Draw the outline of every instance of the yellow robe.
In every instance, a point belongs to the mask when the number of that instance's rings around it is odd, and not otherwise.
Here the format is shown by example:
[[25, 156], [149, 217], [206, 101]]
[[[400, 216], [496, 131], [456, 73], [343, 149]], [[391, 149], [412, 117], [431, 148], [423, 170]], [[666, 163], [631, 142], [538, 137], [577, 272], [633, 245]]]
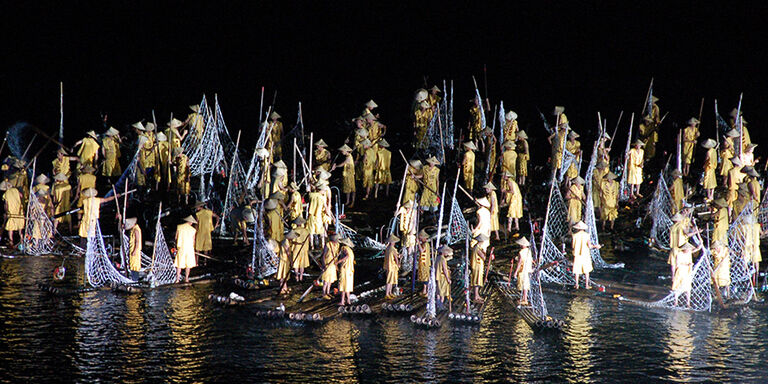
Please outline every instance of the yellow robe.
[[392, 177], [390, 169], [391, 161], [391, 152], [383, 147], [379, 147], [377, 152], [376, 169], [375, 180], [377, 184], [388, 185], [392, 183]]
[[573, 267], [573, 272], [577, 274], [583, 274], [590, 273], [593, 269], [590, 251], [588, 244], [589, 238], [589, 234], [585, 231], [578, 231], [572, 235], [572, 247], [574, 256]]
[[673, 182], [672, 181], [671, 191], [673, 214], [679, 212], [682, 207], [683, 200], [685, 196], [682, 178], [675, 178]]
[[100, 213], [101, 198], [95, 197], [91, 198], [85, 198], [82, 205], [83, 209], [83, 215], [80, 222], [78, 235], [81, 237], [86, 238], [94, 235], [96, 221], [99, 219]]
[[105, 137], [102, 143], [105, 154], [104, 161], [102, 165], [102, 175], [105, 176], [110, 177], [121, 176], [122, 170], [119, 161], [121, 155], [119, 142], [117, 138], [113, 137]]
[[331, 159], [330, 156], [330, 152], [325, 148], [317, 148], [314, 152], [315, 159], [317, 166], [327, 171], [331, 170], [330, 169], [330, 163]]
[[386, 284], [398, 285], [399, 267], [397, 260], [398, 252], [394, 246], [388, 246], [385, 250], [384, 265], [384, 269], [387, 271]]
[[619, 183], [615, 181], [603, 181], [600, 192], [601, 206], [601, 217], [603, 220], [612, 221], [616, 219], [618, 215], [617, 204], [619, 189]]
[[355, 169], [353, 157], [350, 153], [346, 158], [343, 163], [342, 180], [342, 193], [351, 193], [356, 192], [355, 175]]
[[475, 154], [472, 150], [467, 150], [464, 155], [462, 163], [462, 171], [464, 183], [465, 188], [469, 191], [473, 191], [474, 179]]
[[476, 138], [480, 137], [483, 129], [482, 124], [482, 116], [480, 107], [476, 106], [472, 106], [470, 110], [470, 126], [469, 139], [472, 140]]
[[471, 251], [471, 273], [470, 286], [484, 286], [484, 275], [485, 271], [484, 264], [484, 257], [485, 257], [482, 244], [476, 244]]
[[518, 219], [522, 218], [523, 214], [523, 207], [522, 205], [523, 201], [521, 193], [518, 184], [514, 180], [510, 179], [508, 184], [511, 186], [510, 193], [511, 198], [510, 199], [508, 212], [507, 217], [513, 219], [517, 218]]
[[94, 166], [95, 159], [98, 153], [100, 147], [97, 141], [91, 137], [87, 137], [82, 140], [81, 145], [77, 153], [81, 166]]
[[628, 177], [627, 182], [631, 185], [641, 185], [643, 178], [643, 169], [644, 153], [643, 149], [632, 148], [629, 152], [628, 167]]
[[517, 286], [519, 291], [526, 290], [530, 290], [530, 274], [533, 270], [532, 265], [532, 256], [530, 248], [525, 247], [519, 251], [520, 262], [523, 266], [517, 275]]
[[402, 204], [408, 201], [413, 201], [417, 192], [419, 191], [419, 183], [416, 178], [422, 173], [418, 170], [409, 166], [408, 175], [406, 178], [406, 184], [404, 188]]
[[576, 152], [580, 152], [580, 142], [576, 140], [572, 142], [570, 140], [566, 142], [566, 150], [567, 150], [576, 156], [570, 165], [566, 173], [566, 178], [571, 179], [578, 176], [578, 172], [579, 160], [582, 154]]
[[518, 124], [517, 120], [509, 120], [505, 122], [504, 127], [504, 140], [515, 140], [515, 138], [517, 134], [518, 128]]
[[715, 148], [711, 148], [707, 150], [707, 152], [704, 167], [704, 174], [703, 185], [704, 189], [713, 189], [717, 187], [717, 183], [715, 174], [717, 165], [717, 154]]
[[528, 143], [526, 140], [519, 140], [520, 144], [515, 147], [518, 152], [517, 161], [517, 171], [516, 173], [518, 177], [528, 176], [528, 162], [530, 158]]
[[78, 207], [82, 207], [84, 198], [86, 198], [82, 195], [83, 191], [84, 191], [90, 188], [95, 188], [96, 182], [96, 176], [92, 174], [81, 174], [78, 178], [79, 181], [78, 186], [80, 192], [78, 202]]
[[182, 153], [175, 159], [176, 165], [176, 189], [179, 194], [186, 195], [190, 193], [190, 170], [188, 164], [188, 157]]
[[728, 144], [733, 142], [729, 139], [731, 138], [726, 138], [723, 146], [720, 153], [720, 158], [722, 159], [719, 176], [727, 176], [733, 166], [731, 160], [734, 157], [735, 153], [732, 146]]
[[307, 222], [307, 226], [311, 235], [318, 235], [325, 234], [325, 230], [323, 218], [324, 212], [325, 214], [326, 197], [323, 193], [317, 192], [309, 192], [309, 210]]
[[682, 251], [676, 254], [676, 266], [672, 283], [672, 290], [680, 292], [690, 292], [692, 285], [692, 252], [682, 252]]
[[298, 227], [294, 229], [299, 235], [291, 244], [291, 252], [293, 256], [293, 268], [306, 268], [310, 266], [309, 257], [309, 250], [310, 246], [309, 241], [309, 232], [303, 227]]
[[338, 278], [337, 273], [337, 269], [336, 264], [340, 250], [340, 244], [337, 242], [332, 242], [330, 241], [326, 243], [326, 249], [325, 256], [323, 260], [323, 265], [326, 269], [322, 272], [321, 279], [324, 283], [332, 283], [336, 282]]
[[436, 279], [438, 291], [439, 296], [448, 300], [451, 300], [451, 287], [444, 273], [447, 273], [450, 277], [450, 267], [447, 266], [447, 263], [442, 255], [439, 255], [437, 261], [436, 268]]
[[177, 226], [176, 237], [176, 247], [177, 251], [174, 263], [176, 268], [192, 268], [197, 266], [194, 247], [196, 231], [194, 227], [189, 223], [182, 223]]
[[729, 171], [728, 178], [728, 186], [727, 201], [730, 206], [736, 200], [738, 196], [738, 186], [743, 180], [745, 176], [741, 171], [742, 167], [734, 167]]
[[582, 185], [576, 184], [572, 184], [569, 189], [570, 195], [568, 198], [568, 215], [570, 223], [576, 223], [582, 220], [582, 213], [584, 194], [584, 189]]
[[198, 223], [198, 227], [195, 240], [195, 250], [199, 252], [212, 251], [212, 241], [211, 234], [213, 230], [213, 212], [206, 208], [204, 208], [196, 212], [196, 219]]
[[491, 218], [490, 227], [491, 231], [499, 231], [499, 204], [496, 192], [493, 191], [488, 195], [488, 199], [491, 204], [490, 212]]
[[67, 157], [60, 160], [57, 158], [52, 161], [53, 176], [61, 172], [69, 177], [71, 173], [70, 166], [70, 161]]
[[725, 287], [729, 286], [731, 282], [730, 275], [730, 264], [729, 249], [724, 246], [720, 250], [713, 252], [714, 263], [714, 267], [713, 273], [715, 282], [718, 287]]
[[348, 256], [341, 265], [339, 276], [339, 290], [342, 292], [352, 292], [354, 287], [354, 263], [355, 263], [353, 250], [349, 247], [345, 245], [342, 245], [342, 251]]
[[415, 219], [416, 211], [413, 209], [406, 209], [405, 207], [401, 207], [399, 213], [399, 229], [401, 233], [401, 243], [402, 247], [406, 248], [411, 247], [415, 245], [415, 227], [416, 223], [414, 223]]
[[[55, 204], [54, 215], [55, 215], [69, 211], [71, 202], [71, 187], [67, 181], [57, 182], [54, 183], [53, 190], [54, 206]], [[68, 223], [72, 220], [70, 215], [67, 215], [54, 219], [61, 223]]]
[[431, 116], [431, 110], [425, 110], [417, 109], [414, 113], [414, 127], [415, 129], [414, 146], [418, 148], [422, 148], [426, 147], [427, 141], [427, 137], [426, 137], [428, 128], [429, 120]]
[[438, 197], [437, 192], [439, 188], [439, 175], [440, 169], [436, 166], [428, 166], [423, 169], [423, 181], [425, 186], [420, 201], [420, 205], [424, 207], [438, 207]]
[[515, 177], [517, 172], [517, 161], [518, 155], [516, 151], [509, 149], [504, 152], [502, 156], [502, 171], [506, 171], [510, 173]]
[[374, 174], [376, 158], [376, 150], [372, 147], [365, 150], [362, 163], [363, 177], [363, 188], [370, 188], [374, 186]]
[[699, 132], [697, 128], [692, 126], [688, 126], [683, 130], [682, 159], [683, 164], [691, 164], [693, 157], [693, 153], [696, 143], [696, 141], [699, 136]]
[[713, 233], [711, 241], [713, 242], [717, 240], [722, 241], [726, 246], [728, 242], [727, 232], [729, 225], [729, 220], [727, 208], [719, 208], [714, 215], [714, 226]]
[[195, 136], [197, 140], [201, 140], [204, 132], [205, 124], [202, 116], [197, 113], [192, 113], [188, 114], [187, 121], [189, 122], [189, 126]]
[[293, 191], [290, 197], [290, 201], [288, 205], [288, 211], [289, 217], [291, 222], [302, 215], [303, 210], [302, 207], [302, 199], [301, 194], [297, 191]]
[[138, 225], [134, 225], [130, 230], [129, 239], [129, 271], [141, 271], [141, 251], [143, 243], [142, 235], [142, 231]]
[[7, 220], [5, 224], [5, 230], [10, 231], [18, 231], [24, 228], [25, 222], [23, 209], [20, 192], [15, 188], [9, 188], [2, 197], [6, 204], [6, 210]]
[[279, 259], [278, 272], [277, 270], [276, 279], [281, 280], [287, 278], [290, 272], [291, 267], [292, 263], [291, 254], [286, 249], [290, 250], [290, 244], [289, 240], [285, 239], [278, 243], [273, 240], [269, 240], [276, 246], [275, 252]]
[[284, 239], [284, 224], [280, 216], [279, 212], [275, 209], [266, 211], [266, 215], [265, 215], [267, 227], [266, 228], [266, 232], [267, 238], [280, 242]]
[[418, 258], [418, 282], [426, 282], [429, 280], [431, 264], [431, 246], [429, 242], [420, 242], [420, 246]]

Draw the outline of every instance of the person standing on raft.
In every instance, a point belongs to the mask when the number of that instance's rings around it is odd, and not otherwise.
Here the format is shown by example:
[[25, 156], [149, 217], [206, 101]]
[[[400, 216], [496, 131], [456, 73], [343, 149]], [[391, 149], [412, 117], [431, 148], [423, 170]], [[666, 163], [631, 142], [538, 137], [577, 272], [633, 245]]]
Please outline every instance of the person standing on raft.
[[575, 275], [575, 288], [579, 289], [579, 276], [584, 273], [586, 284], [585, 285], [587, 289], [590, 289], [591, 285], [589, 277], [590, 272], [593, 270], [590, 249], [600, 249], [602, 245], [596, 244], [592, 244], [586, 231], [588, 227], [583, 221], [579, 221], [574, 227], [576, 231], [572, 237], [572, 248], [574, 256], [573, 267], [573, 271]]
[[184, 282], [188, 284], [190, 270], [197, 266], [194, 248], [195, 242], [196, 230], [194, 226], [198, 223], [195, 218], [190, 215], [185, 218], [183, 223], [177, 226], [176, 237], [176, 254], [174, 264], [176, 268], [176, 277], [175, 282], [179, 282], [181, 278], [181, 270], [185, 268], [185, 275]]

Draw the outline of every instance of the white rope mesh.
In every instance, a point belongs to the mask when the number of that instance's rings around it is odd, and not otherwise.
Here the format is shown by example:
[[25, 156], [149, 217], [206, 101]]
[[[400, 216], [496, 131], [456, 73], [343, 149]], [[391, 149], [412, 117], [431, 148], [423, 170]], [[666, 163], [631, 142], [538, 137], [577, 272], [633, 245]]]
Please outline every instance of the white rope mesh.
[[463, 240], [468, 236], [470, 232], [468, 224], [459, 205], [455, 195], [452, 201], [451, 210], [448, 225], [446, 236], [446, 240], [448, 244], [454, 244]]
[[453, 96], [453, 83], [451, 82], [450, 94], [447, 89], [446, 82], [444, 79], [443, 84], [444, 103], [443, 101], [441, 112], [443, 114], [444, 134], [444, 143], [446, 147], [452, 150], [454, 149], [454, 125], [453, 116], [454, 111]]
[[[535, 315], [540, 318], [546, 318], [548, 313], [541, 286], [541, 272], [538, 267], [534, 267], [534, 271], [530, 275], [530, 288], [528, 296], [532, 309]], [[532, 255], [537, 255], [537, 249], [535, 235], [533, 228], [533, 224], [531, 222], [531, 247]], [[537, 266], [541, 266], [540, 262]]]
[[506, 119], [504, 105], [503, 106], [503, 101], [500, 101], [500, 103], [498, 113], [498, 117], [499, 123], [501, 128], [499, 134], [499, 145], [503, 145], [505, 141], [505, 135], [504, 137], [505, 131]]
[[668, 250], [670, 245], [670, 229], [673, 224], [671, 219], [673, 207], [672, 199], [662, 170], [659, 176], [657, 187], [652, 200], [649, 206], [650, 213], [652, 218], [651, 238], [656, 246], [662, 249]]
[[339, 221], [337, 231], [341, 238], [347, 238], [351, 239], [355, 246], [360, 248], [367, 249], [384, 250], [386, 245], [369, 237], [360, 234], [353, 229], [340, 222]]
[[624, 160], [623, 165], [621, 169], [622, 173], [620, 184], [619, 196], [618, 198], [619, 202], [624, 202], [629, 200], [630, 196], [630, 189], [628, 183], [628, 164], [629, 152], [631, 148], [632, 129], [632, 124], [630, 124], [628, 136], [624, 154]]
[[758, 221], [763, 229], [768, 229], [768, 193], [765, 193], [761, 202], [759, 206], [757, 214], [758, 218]]
[[729, 226], [728, 233], [728, 243], [730, 262], [730, 273], [731, 283], [729, 287], [729, 296], [737, 301], [749, 302], [752, 298], [754, 294], [754, 287], [752, 283], [752, 276], [755, 271], [752, 265], [745, 260], [745, 255], [751, 256], [752, 220], [752, 204], [750, 201], [734, 222]]
[[546, 215], [545, 220], [542, 243], [543, 245], [539, 257], [539, 262], [542, 266], [550, 263], [557, 262], [558, 264], [546, 269], [541, 272], [541, 278], [544, 282], [568, 285], [575, 284], [574, 276], [568, 268], [568, 262], [565, 254], [556, 244], [556, 242], [562, 243], [566, 237], [570, 232], [567, 208], [560, 191], [556, 185], [552, 185], [549, 200], [548, 211]]
[[[205, 140], [202, 140], [202, 134], [199, 138], [197, 133], [191, 130], [186, 136], [182, 144], [182, 147], [185, 153], [189, 154], [193, 150], [197, 148]], [[198, 111], [198, 118], [202, 119], [202, 121], [207, 123], [209, 117], [211, 113], [208, 105], [207, 100], [204, 94], [199, 106]], [[196, 122], [190, 122], [189, 130], [196, 129]]]
[[571, 165], [575, 160], [576, 156], [572, 153], [566, 149], [563, 149], [563, 153], [562, 157], [561, 166], [558, 172], [558, 182], [562, 182], [567, 171]]
[[[263, 174], [262, 171], [262, 162], [256, 155], [256, 151], [254, 151], [250, 162], [248, 171], [246, 174], [246, 186], [248, 190], [254, 190], [257, 186]], [[267, 124], [265, 123], [262, 128], [259, 137], [257, 141], [256, 148], [265, 148], [269, 135], [269, 130]], [[269, 172], [267, 168], [264, 172]]]
[[154, 253], [153, 257], [150, 261], [150, 265], [148, 279], [153, 286], [175, 283], [176, 272], [173, 258], [167, 245], [159, 218], [156, 224], [155, 232]]
[[276, 253], [268, 244], [263, 232], [263, 221], [264, 213], [263, 204], [257, 204], [256, 209], [257, 213], [254, 225], [254, 231], [252, 246], [252, 256], [251, 265], [259, 278], [265, 278], [277, 272], [279, 263], [279, 259]]
[[[195, 140], [185, 141], [183, 144], [185, 154], [188, 156], [189, 166], [191, 176], [196, 176], [213, 173], [221, 164], [224, 160], [224, 150], [221, 143], [219, 135], [218, 127], [213, 115], [206, 105], [206, 112], [203, 116], [205, 123], [204, 131], [201, 139], [197, 145], [193, 145]], [[194, 134], [188, 134], [187, 137], [194, 136]]]
[[129, 284], [134, 283], [134, 281], [120, 274], [116, 269], [109, 258], [105, 248], [98, 220], [94, 220], [91, 226], [92, 230], [88, 237], [85, 259], [86, 274], [89, 284], [94, 287], [100, 287], [111, 283], [122, 284]]
[[[598, 143], [596, 142], [593, 149], [586, 175], [586, 205], [584, 209], [584, 220], [588, 227], [589, 236], [591, 244], [599, 244], [598, 231], [595, 215], [595, 211], [592, 191], [593, 187], [594, 170], [596, 165]], [[606, 262], [601, 256], [599, 248], [590, 248], [590, 252], [594, 268], [623, 268], [625, 264], [621, 263], [611, 264]]]
[[38, 255], [50, 254], [54, 246], [54, 232], [53, 225], [50, 219], [34, 193], [30, 193], [27, 209], [26, 224], [24, 240], [24, 252], [29, 255]]

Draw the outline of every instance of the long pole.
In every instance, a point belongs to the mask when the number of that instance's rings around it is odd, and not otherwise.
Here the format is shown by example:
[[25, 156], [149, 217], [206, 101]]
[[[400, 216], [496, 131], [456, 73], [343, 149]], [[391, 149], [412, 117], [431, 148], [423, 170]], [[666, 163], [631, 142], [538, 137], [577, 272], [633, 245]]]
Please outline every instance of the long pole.
[[59, 142], [63, 142], [63, 128], [64, 130], [63, 123], [63, 82], [60, 82], [60, 115], [59, 136]]
[[261, 121], [263, 111], [263, 107], [264, 95], [265, 87], [263, 86], [262, 85], [261, 90], [260, 104], [259, 117], [259, 126], [261, 126], [262, 120]]
[[[647, 109], [649, 97], [651, 96], [651, 92], [653, 84], [653, 80], [655, 80], [652, 78], [649, 85], [648, 89], [643, 105], [643, 109], [641, 115], [641, 116], [644, 115]], [[651, 112], [650, 110], [649, 113]]]
[[437, 107], [437, 114], [438, 124], [440, 135], [441, 152], [442, 156], [442, 160], [443, 164], [447, 161], [446, 160], [444, 148], [444, 144], [443, 131], [441, 122], [440, 109], [440, 105], [438, 102]]
[[[309, 153], [308, 170], [311, 179], [312, 174], [312, 170], [313, 152], [311, 149], [312, 144], [313, 145], [314, 141], [313, 136], [313, 132], [311, 132], [310, 135], [310, 141], [309, 145], [310, 147], [308, 150]], [[309, 192], [310, 190], [310, 186], [309, 179], [306, 186], [306, 191]]]
[[293, 156], [293, 181], [295, 184], [296, 180], [296, 143], [297, 141], [295, 137], [294, 136], [292, 152]]

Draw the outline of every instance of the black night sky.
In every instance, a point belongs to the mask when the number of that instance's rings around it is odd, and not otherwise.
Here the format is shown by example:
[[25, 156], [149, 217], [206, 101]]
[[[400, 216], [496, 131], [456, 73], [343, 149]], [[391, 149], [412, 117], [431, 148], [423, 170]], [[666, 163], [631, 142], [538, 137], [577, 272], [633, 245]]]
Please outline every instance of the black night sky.
[[[536, 107], [548, 113], [554, 105], [565, 105], [574, 129], [587, 133], [595, 130], [597, 110], [613, 124], [620, 110], [639, 113], [651, 76], [663, 112], [670, 111], [668, 128], [698, 114], [701, 96], [706, 98], [703, 120], [704, 137], [712, 132], [714, 97], [719, 99], [721, 113], [726, 116], [743, 91], [745, 116], [759, 127], [762, 108], [768, 101], [764, 24], [765, 7], [730, 2], [708, 7], [701, 2], [538, 2], [534, 5], [474, 2], [391, 6], [386, 2], [213, 2], [139, 3], [132, 1], [15, 4], [3, 6], [2, 39], [4, 69], [0, 74], [0, 123], [4, 127], [23, 119], [53, 133], [58, 127], [58, 83], [65, 82], [65, 141], [72, 143], [87, 129], [100, 129], [99, 112], [108, 112], [111, 125], [124, 130], [131, 122], [150, 118], [154, 108], [161, 123], [172, 113], [187, 115], [187, 105], [198, 103], [203, 93], [218, 93], [226, 121], [233, 135], [242, 128], [246, 144], [253, 142], [261, 87], [266, 86], [266, 105], [277, 89], [277, 109], [289, 126], [296, 121], [297, 102], [303, 101], [306, 128], [321, 134], [332, 144], [341, 140], [332, 134], [343, 134], [342, 124], [361, 112], [363, 103], [372, 97], [379, 104], [381, 116], [392, 132], [410, 133], [409, 107], [413, 91], [423, 85], [425, 75], [430, 85], [445, 78], [456, 81], [456, 125], [465, 126], [467, 103], [473, 92], [473, 74], [484, 94], [483, 65], [487, 65], [488, 94], [493, 104], [503, 99], [506, 107], [518, 111], [520, 123], [537, 137], [543, 134]], [[765, 134], [753, 128], [753, 138], [759, 142]]]

